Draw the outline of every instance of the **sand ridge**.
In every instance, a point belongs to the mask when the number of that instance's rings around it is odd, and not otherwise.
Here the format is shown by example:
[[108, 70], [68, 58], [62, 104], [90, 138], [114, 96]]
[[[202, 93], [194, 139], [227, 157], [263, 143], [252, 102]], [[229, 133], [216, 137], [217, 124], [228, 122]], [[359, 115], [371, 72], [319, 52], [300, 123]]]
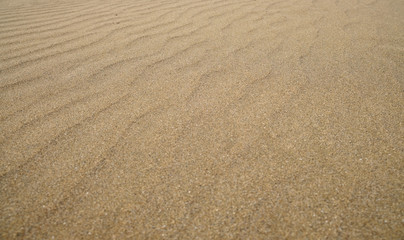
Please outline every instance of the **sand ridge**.
[[320, 238], [399, 239], [404, 237], [403, 150], [404, 3], [399, 0], [238, 0], [64, 1], [2, 0], [0, 7], [0, 238], [107, 238], [122, 238], [283, 239]]

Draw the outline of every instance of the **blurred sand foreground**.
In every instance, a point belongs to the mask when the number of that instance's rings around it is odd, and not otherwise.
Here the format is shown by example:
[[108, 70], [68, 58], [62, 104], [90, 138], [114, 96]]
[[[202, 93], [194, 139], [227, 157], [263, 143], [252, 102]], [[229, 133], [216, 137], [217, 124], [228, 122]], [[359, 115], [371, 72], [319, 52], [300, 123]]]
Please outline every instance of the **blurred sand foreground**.
[[93, 238], [264, 239], [340, 238], [345, 239], [404, 239], [404, 0], [119, 0], [60, 1], [42, 0], [0, 0], [0, 238], [69, 239]]

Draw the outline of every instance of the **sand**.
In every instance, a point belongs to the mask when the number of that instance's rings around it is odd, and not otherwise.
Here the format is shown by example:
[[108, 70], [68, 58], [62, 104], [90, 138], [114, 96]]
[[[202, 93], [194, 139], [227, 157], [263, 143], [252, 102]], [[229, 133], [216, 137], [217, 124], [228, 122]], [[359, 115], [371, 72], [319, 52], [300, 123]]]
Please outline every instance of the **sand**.
[[404, 239], [404, 0], [177, 0], [61, 1], [41, 0], [1, 0], [0, 9], [0, 239], [134, 239]]

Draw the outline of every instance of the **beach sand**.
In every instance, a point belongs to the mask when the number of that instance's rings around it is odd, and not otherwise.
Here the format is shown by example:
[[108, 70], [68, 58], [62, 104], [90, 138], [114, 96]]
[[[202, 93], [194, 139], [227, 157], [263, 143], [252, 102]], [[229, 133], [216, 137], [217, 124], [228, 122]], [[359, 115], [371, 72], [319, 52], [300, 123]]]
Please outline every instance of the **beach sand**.
[[1, 0], [0, 8], [0, 239], [53, 239], [147, 239], [404, 239], [404, 1], [400, 0], [122, 0], [115, 1], [85, 0]]

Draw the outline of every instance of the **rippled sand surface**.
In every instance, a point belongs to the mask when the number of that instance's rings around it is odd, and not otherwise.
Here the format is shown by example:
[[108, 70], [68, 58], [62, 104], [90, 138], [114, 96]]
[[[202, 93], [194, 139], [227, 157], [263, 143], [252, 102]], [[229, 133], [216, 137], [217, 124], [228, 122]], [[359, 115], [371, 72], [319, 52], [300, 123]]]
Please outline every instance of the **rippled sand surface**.
[[54, 239], [146, 239], [323, 239], [404, 239], [404, 4], [402, 0], [118, 0], [58, 0], [0, 0], [0, 238]]

